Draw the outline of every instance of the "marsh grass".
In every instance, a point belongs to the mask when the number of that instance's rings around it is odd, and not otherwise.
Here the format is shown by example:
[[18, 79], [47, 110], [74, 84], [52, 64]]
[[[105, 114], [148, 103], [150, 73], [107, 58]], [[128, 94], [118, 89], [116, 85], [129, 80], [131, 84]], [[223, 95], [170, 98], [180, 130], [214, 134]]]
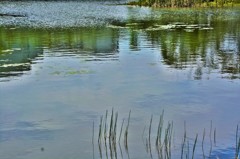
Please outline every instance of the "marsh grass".
[[[194, 142], [192, 143], [190, 143], [190, 139], [188, 136], [187, 138], [186, 122], [184, 122], [184, 134], [181, 146], [181, 159], [185, 158], [186, 159], [190, 159], [191, 156], [191, 158], [192, 159], [194, 159], [196, 149], [198, 138], [198, 132], [196, 135], [194, 139]], [[203, 145], [205, 137], [205, 128], [204, 130], [202, 142], [202, 146], [203, 158], [205, 158], [204, 151], [204, 147]], [[192, 146], [192, 148], [191, 155], [190, 154], [190, 146]]]
[[[165, 158], [166, 159], [170, 159], [171, 157], [172, 138], [173, 136], [173, 122], [169, 122], [164, 126], [164, 120], [163, 115], [164, 117], [164, 111], [162, 111], [162, 113], [160, 116], [156, 134], [155, 139], [155, 146], [157, 153], [159, 159]], [[145, 126], [143, 131], [142, 138], [143, 141], [145, 145], [146, 151], [148, 153], [149, 153], [151, 158], [153, 158], [152, 151], [152, 146], [151, 139], [155, 137], [153, 136], [152, 135], [152, 130], [153, 124], [152, 126], [153, 120], [153, 116], [152, 114], [150, 120], [149, 124], [147, 138], [146, 136], [145, 143], [144, 140], [144, 136], [146, 128], [146, 126]]]
[[[108, 114], [108, 110], [106, 110], [105, 115], [100, 116], [98, 135], [98, 143], [100, 158], [103, 158], [103, 154], [102, 151], [104, 146], [106, 157], [114, 158], [118, 158], [117, 150], [119, 147], [121, 158], [123, 158], [123, 152], [121, 146], [121, 141], [123, 141], [124, 148], [128, 158], [130, 158], [128, 150], [128, 138], [130, 123], [131, 114], [131, 110], [129, 111], [127, 121], [123, 118], [120, 123], [120, 128], [118, 132], [118, 128], [119, 120], [118, 112], [114, 112], [113, 108], [109, 117]], [[164, 122], [164, 109], [159, 117], [159, 120], [156, 131], [156, 135], [153, 131], [154, 130], [153, 120], [155, 116], [151, 115], [149, 125], [144, 127], [142, 135], [142, 140], [147, 153], [150, 154], [150, 158], [153, 159], [153, 154], [152, 147], [155, 146], [157, 155], [159, 159], [172, 159], [172, 148], [177, 145], [173, 145], [173, 121]], [[195, 159], [196, 150], [198, 153], [198, 158], [202, 151], [202, 159], [212, 158], [212, 153], [213, 149], [217, 144], [217, 131], [215, 127], [213, 130], [213, 125], [212, 120], [210, 123], [209, 134], [208, 136], [205, 127], [202, 135], [202, 139], [199, 143], [199, 135], [200, 134], [196, 133], [195, 137], [189, 137], [187, 132], [186, 123], [184, 120], [184, 131], [181, 145], [180, 146], [180, 155], [179, 155], [181, 159]], [[234, 159], [239, 159], [240, 146], [239, 128], [237, 124], [236, 132], [235, 151]], [[93, 133], [92, 138], [92, 143], [94, 148], [94, 133], [95, 133], [94, 127], [95, 123], [93, 121], [92, 129]], [[155, 145], [151, 143], [153, 138], [155, 142]], [[94, 156], [94, 149], [93, 147], [93, 158]], [[123, 140], [122, 138], [123, 132], [124, 133]], [[200, 150], [197, 151], [198, 148], [200, 146]], [[205, 139], [209, 137], [209, 140]]]
[[[114, 112], [114, 111], [113, 107], [112, 109], [109, 117], [109, 112], [107, 109], [104, 116], [102, 115], [100, 118], [98, 133], [98, 143], [100, 158], [103, 158], [103, 152], [102, 154], [103, 147], [105, 150], [105, 154], [108, 159], [108, 157], [113, 158], [117, 158], [118, 154], [116, 153], [118, 152], [117, 149], [119, 147], [121, 155], [122, 157], [123, 155], [122, 150], [120, 142], [122, 139], [122, 134], [124, 126], [124, 123], [125, 119], [122, 120], [119, 136], [117, 137], [118, 132], [117, 127], [118, 129], [118, 112]], [[129, 112], [126, 128], [125, 126], [124, 139], [124, 146], [128, 156], [129, 156], [128, 151], [128, 134], [130, 122], [131, 110]], [[93, 135], [92, 140], [94, 140], [94, 127], [94, 123], [93, 125]], [[92, 145], [94, 146], [94, 141]], [[117, 143], [118, 140], [118, 145]]]

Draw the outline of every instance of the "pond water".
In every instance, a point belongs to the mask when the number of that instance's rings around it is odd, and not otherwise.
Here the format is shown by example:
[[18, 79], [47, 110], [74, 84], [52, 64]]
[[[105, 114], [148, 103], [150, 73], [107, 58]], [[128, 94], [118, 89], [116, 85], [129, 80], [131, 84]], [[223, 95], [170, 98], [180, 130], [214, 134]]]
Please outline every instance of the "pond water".
[[[196, 134], [198, 134], [194, 158], [234, 158], [236, 151], [236, 132], [237, 126], [240, 122], [239, 112], [240, 86], [240, 8], [218, 9], [156, 9], [119, 5], [122, 1], [94, 2], [79, 1], [63, 2], [11, 2], [5, 1], [0, 3], [0, 151], [1, 159], [52, 159], [128, 158], [135, 159], [160, 158], [155, 143], [160, 115], [164, 112], [164, 130], [169, 122], [173, 122], [173, 127], [171, 143], [171, 158], [181, 158], [182, 144], [186, 128], [187, 141], [183, 150], [184, 158], [191, 158]], [[119, 138], [122, 121], [125, 118], [124, 129], [127, 123], [128, 115], [131, 109], [127, 147], [123, 143], [123, 134], [120, 143], [113, 148], [102, 141], [101, 146], [98, 145], [99, 125], [101, 117], [108, 110], [108, 122], [112, 109], [118, 113], [118, 118], [116, 134]], [[149, 128], [152, 115], [151, 138], [152, 142], [149, 146]], [[107, 122], [107, 129], [111, 123]]]

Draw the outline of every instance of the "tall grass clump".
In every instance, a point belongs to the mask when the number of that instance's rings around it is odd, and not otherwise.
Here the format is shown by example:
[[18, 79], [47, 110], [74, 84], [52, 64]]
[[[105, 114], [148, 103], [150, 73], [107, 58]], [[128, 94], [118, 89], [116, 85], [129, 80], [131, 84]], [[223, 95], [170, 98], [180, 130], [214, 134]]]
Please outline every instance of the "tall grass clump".
[[[121, 156], [122, 154], [122, 152], [120, 143], [122, 135], [124, 124], [125, 119], [122, 120], [122, 122], [119, 136], [117, 137], [118, 132], [117, 127], [118, 129], [118, 112], [114, 112], [114, 109], [112, 108], [110, 115], [108, 110], [106, 110], [105, 115], [100, 116], [99, 126], [98, 131], [98, 145], [100, 157], [101, 158], [103, 157], [103, 153], [102, 150], [105, 150], [105, 154], [108, 159], [108, 155], [111, 158], [117, 158], [117, 139], [118, 137], [118, 141], [121, 152]], [[128, 117], [127, 123], [124, 135], [124, 144], [126, 152], [128, 153], [128, 135], [129, 131], [130, 119], [131, 112], [130, 110]], [[94, 131], [95, 133], [94, 126], [94, 121], [93, 123], [93, 134], [92, 138], [93, 152], [93, 157], [94, 155]]]
[[[103, 114], [100, 118], [99, 124], [98, 135], [98, 144], [100, 156], [102, 159], [103, 155], [102, 152], [103, 148], [102, 147], [104, 146], [106, 157], [107, 157], [110, 155], [111, 158], [116, 158], [117, 156], [117, 140], [119, 144], [120, 147], [120, 142], [122, 138], [122, 136], [125, 118], [122, 121], [120, 132], [118, 137], [118, 129], [117, 131], [118, 126], [118, 112], [114, 112], [114, 111], [113, 107], [109, 116], [109, 110], [106, 110], [105, 115], [104, 117]], [[131, 109], [129, 112], [127, 123], [124, 134], [124, 146], [126, 151], [128, 151], [128, 137], [130, 121]], [[93, 135], [92, 140], [94, 140], [94, 122], [93, 125]], [[93, 145], [94, 147], [94, 143], [93, 141]], [[121, 146], [120, 149], [121, 151]]]
[[[165, 126], [164, 123], [164, 111], [162, 111], [162, 113], [160, 116], [158, 125], [157, 130], [155, 141], [155, 146], [157, 151], [158, 157], [159, 158], [171, 159], [171, 152], [173, 133], [173, 122], [168, 122]], [[153, 124], [152, 126], [153, 120], [153, 115], [151, 115], [150, 122], [149, 121], [148, 135], [147, 135], [145, 144], [146, 150], [149, 154], [150, 152], [150, 156], [152, 159], [152, 146], [151, 139], [153, 138], [152, 134], [152, 130]], [[146, 125], [144, 128], [143, 135], [141, 136], [144, 136]], [[144, 141], [144, 139], [142, 140]]]

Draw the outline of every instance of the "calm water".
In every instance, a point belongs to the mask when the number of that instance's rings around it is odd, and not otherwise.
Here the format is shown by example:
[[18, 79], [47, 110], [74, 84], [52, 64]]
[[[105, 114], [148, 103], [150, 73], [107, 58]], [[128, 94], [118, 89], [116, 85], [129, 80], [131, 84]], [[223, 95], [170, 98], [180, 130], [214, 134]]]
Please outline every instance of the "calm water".
[[[127, 158], [136, 159], [159, 158], [154, 144], [160, 115], [165, 110], [164, 122], [173, 121], [174, 126], [172, 147], [172, 158], [181, 158], [181, 145], [184, 134], [184, 121], [185, 121], [191, 156], [195, 135], [199, 135], [194, 158], [202, 159], [202, 140], [204, 128], [206, 132], [204, 144], [204, 151], [207, 157], [212, 146], [212, 151], [209, 158], [234, 158], [236, 128], [240, 121], [239, 113], [240, 109], [240, 8], [219, 10], [196, 10], [187, 9], [175, 10], [142, 8], [117, 5], [120, 1], [112, 2], [0, 2], [0, 66], [0, 153], [1, 159], [53, 159]], [[110, 154], [110, 148], [103, 145], [100, 151], [97, 142], [100, 117], [109, 109], [109, 115], [112, 108], [118, 112], [118, 118], [117, 135], [119, 135], [122, 119], [127, 120], [129, 110], [132, 110], [129, 130], [128, 151], [124, 148], [123, 139], [116, 149], [116, 154]], [[151, 141], [152, 139], [151, 153], [146, 147], [146, 141], [151, 115], [153, 116]], [[216, 143], [213, 143], [213, 134], [216, 128]], [[92, 145], [93, 121], [94, 125], [94, 146]], [[212, 120], [212, 138], [210, 139], [210, 129]]]

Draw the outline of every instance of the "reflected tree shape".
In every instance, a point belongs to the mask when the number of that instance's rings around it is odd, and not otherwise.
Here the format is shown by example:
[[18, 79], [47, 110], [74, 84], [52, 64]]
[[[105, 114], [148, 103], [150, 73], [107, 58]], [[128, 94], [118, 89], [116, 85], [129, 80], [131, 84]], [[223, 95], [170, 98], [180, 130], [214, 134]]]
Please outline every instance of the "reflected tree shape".
[[[194, 10], [190, 9], [186, 10], [175, 10], [161, 9], [161, 12], [146, 10], [150, 16], [145, 20], [139, 20], [133, 17], [137, 12], [141, 18], [141, 13], [137, 10], [133, 8], [129, 8], [128, 11], [129, 18], [125, 26], [129, 26], [131, 30], [129, 34], [130, 38], [130, 49], [136, 48], [141, 49], [142, 48], [138, 46], [142, 38], [140, 34], [143, 31], [146, 36], [147, 41], [151, 42], [153, 48], [159, 48], [162, 58], [162, 62], [172, 68], [180, 70], [187, 70], [192, 71], [191, 76], [197, 79], [202, 79], [202, 76], [210, 75], [212, 73], [218, 73], [221, 77], [233, 79], [240, 78], [239, 62], [240, 46], [239, 15], [227, 10], [218, 11], [208, 10]], [[156, 20], [156, 16], [161, 18]]]
[[204, 30], [196, 29], [190, 32], [184, 30], [176, 29], [172, 31], [164, 30], [147, 32], [147, 37], [150, 42], [154, 44], [158, 43], [157, 47], [159, 47], [162, 58], [162, 62], [167, 65], [171, 68], [180, 69], [188, 69], [193, 68], [194, 73], [193, 76], [196, 79], [201, 79], [204, 74], [209, 74], [216, 71], [224, 77], [232, 79], [236, 78], [240, 79], [240, 71], [239, 67], [240, 63], [239, 44], [239, 28], [233, 27], [234, 23], [227, 24], [227, 22], [223, 22], [219, 23], [213, 23], [214, 30]]
[[60, 30], [56, 29], [49, 30], [39, 29], [30, 29], [20, 28], [16, 29], [6, 28], [0, 28], [0, 78], [5, 78], [8, 80], [12, 77], [16, 76], [20, 76], [27, 73], [29, 71], [31, 71], [31, 65], [35, 63], [38, 60], [43, 60], [43, 52], [51, 56], [73, 56], [80, 57], [87, 61], [118, 60], [118, 45], [119, 35], [118, 31], [106, 28], [102, 29], [94, 28], [89, 29], [85, 28]]
[[31, 66], [34, 62], [35, 59], [43, 54], [43, 49], [38, 47], [39, 45], [39, 40], [34, 37], [30, 36], [28, 37], [24, 36], [25, 32], [21, 33], [22, 34], [16, 33], [14, 31], [2, 28], [3, 29], [0, 29], [1, 34], [0, 39], [0, 78], [5, 78], [15, 76], [19, 76], [25, 73], [26, 72], [31, 70]]

